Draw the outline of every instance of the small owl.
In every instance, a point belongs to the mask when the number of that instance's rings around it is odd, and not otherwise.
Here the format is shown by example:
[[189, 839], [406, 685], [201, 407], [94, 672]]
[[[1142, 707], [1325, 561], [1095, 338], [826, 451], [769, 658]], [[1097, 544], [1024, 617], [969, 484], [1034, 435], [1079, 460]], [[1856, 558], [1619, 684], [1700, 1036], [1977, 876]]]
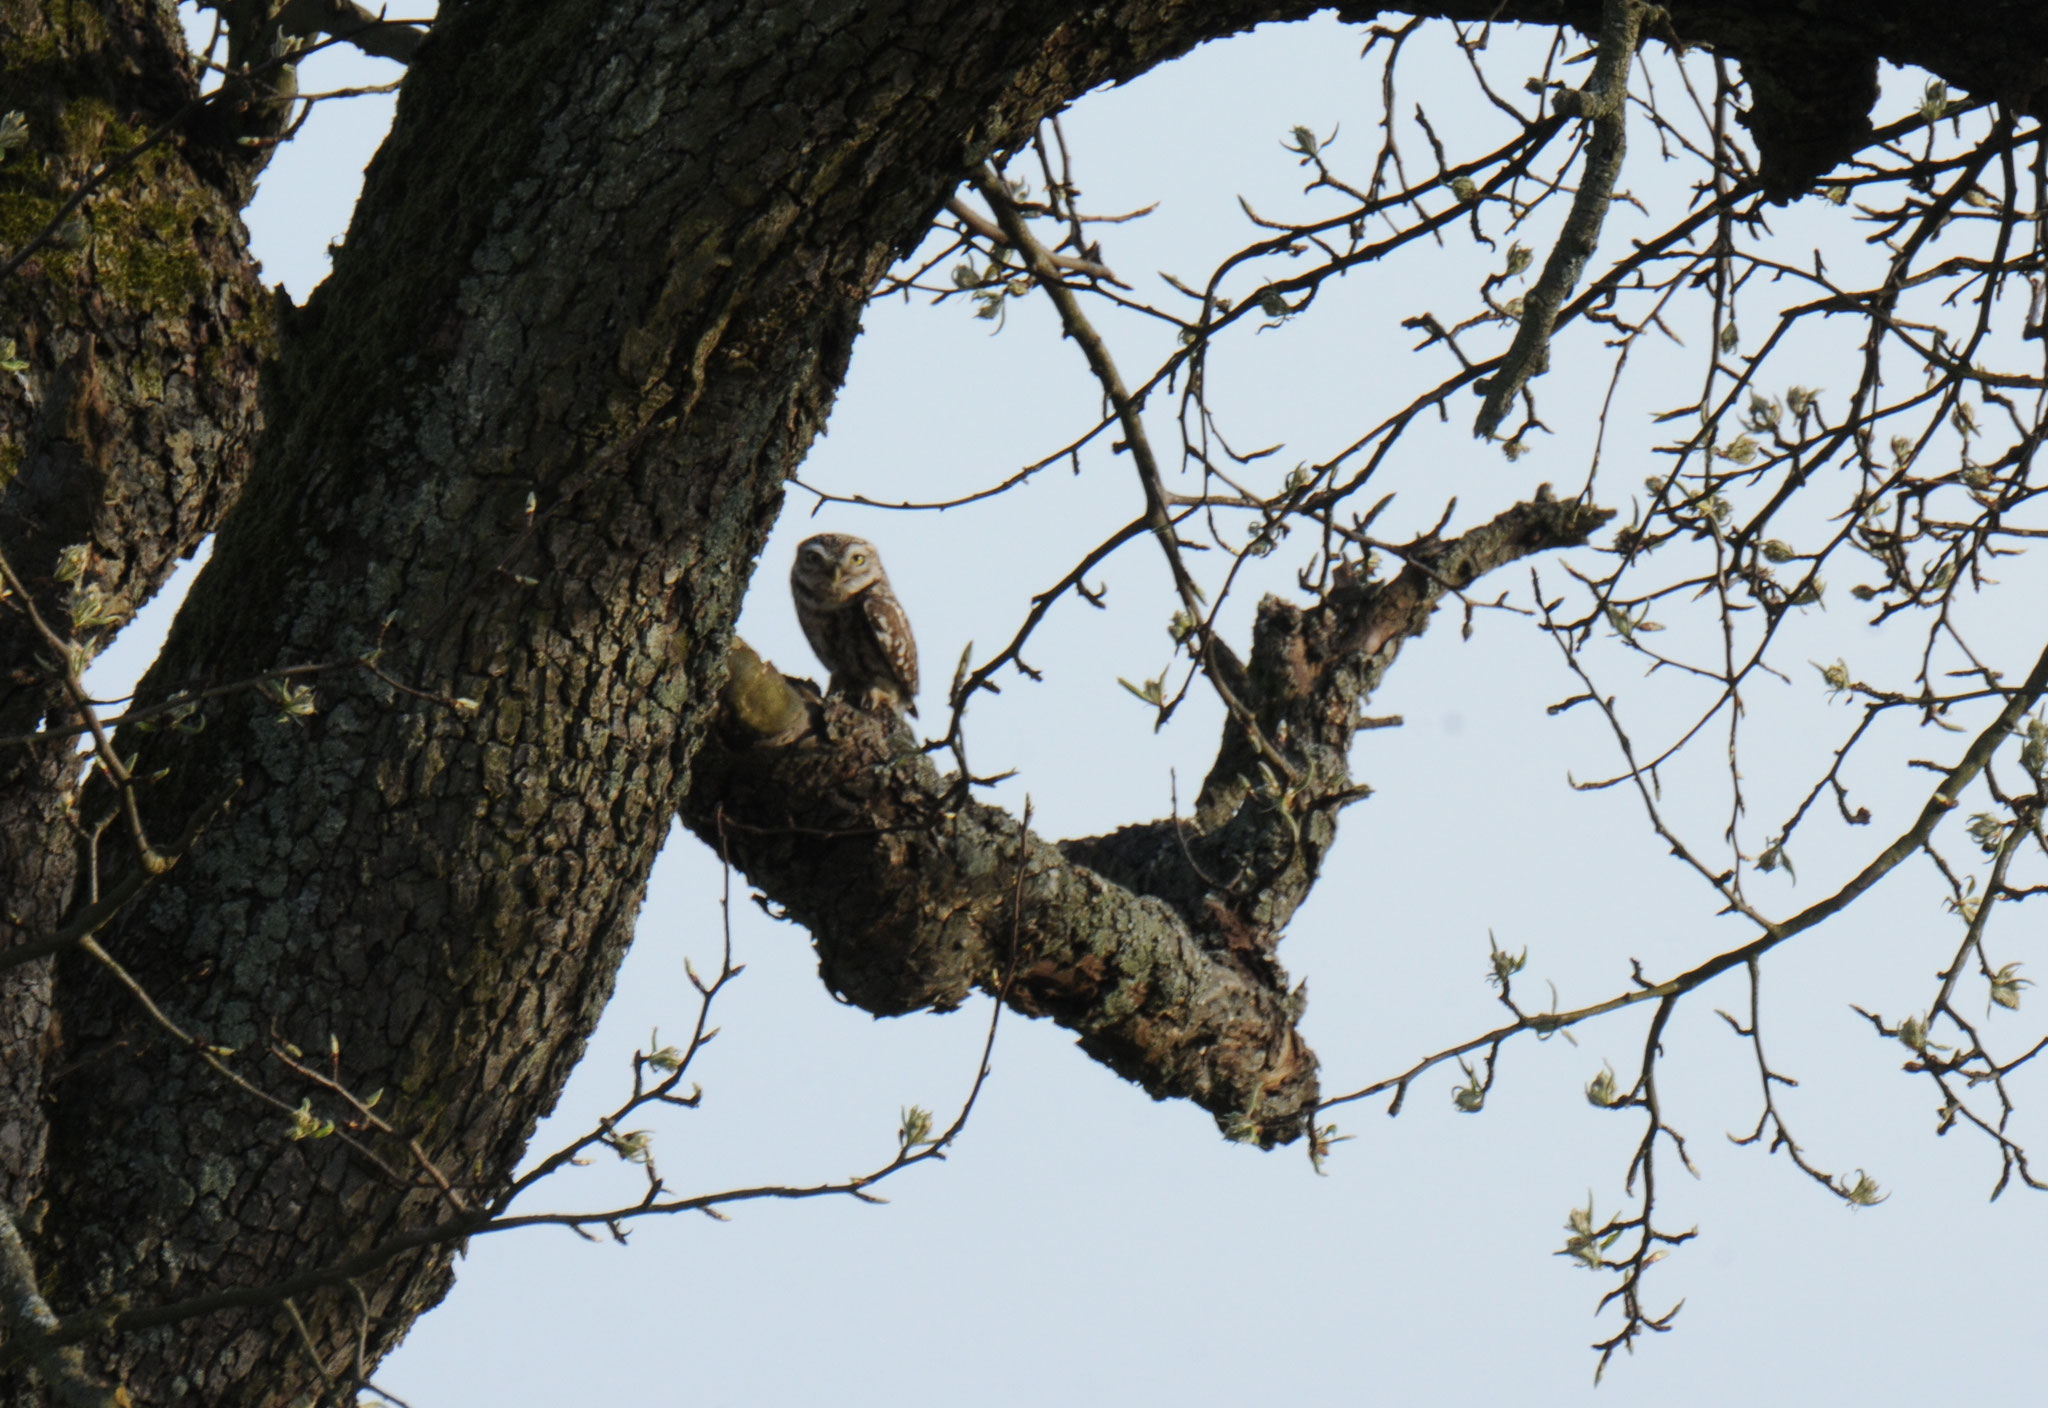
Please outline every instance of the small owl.
[[916, 646], [908, 617], [893, 592], [876, 549], [863, 538], [829, 532], [806, 539], [797, 550], [790, 580], [797, 617], [813, 650], [831, 673], [830, 687], [866, 709], [887, 703], [915, 717], [918, 667]]

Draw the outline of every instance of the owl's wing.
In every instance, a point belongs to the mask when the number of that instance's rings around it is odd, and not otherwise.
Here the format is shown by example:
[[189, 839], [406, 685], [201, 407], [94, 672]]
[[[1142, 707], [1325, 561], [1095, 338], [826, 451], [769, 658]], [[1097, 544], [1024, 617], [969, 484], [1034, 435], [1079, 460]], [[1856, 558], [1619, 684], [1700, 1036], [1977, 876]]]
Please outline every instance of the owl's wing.
[[870, 590], [863, 595], [862, 609], [877, 644], [886, 658], [891, 672], [901, 687], [905, 704], [909, 704], [917, 692], [919, 677], [917, 649], [907, 614], [891, 592]]

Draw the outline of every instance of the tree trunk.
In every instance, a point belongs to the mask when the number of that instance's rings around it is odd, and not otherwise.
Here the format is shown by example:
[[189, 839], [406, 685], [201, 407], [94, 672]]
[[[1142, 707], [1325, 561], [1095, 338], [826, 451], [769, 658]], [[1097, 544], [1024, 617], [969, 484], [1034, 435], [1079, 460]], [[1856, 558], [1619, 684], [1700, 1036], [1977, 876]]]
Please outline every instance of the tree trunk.
[[[43, 616], [91, 653], [114, 634], [215, 527], [244, 484], [257, 424], [257, 370], [271, 348], [271, 303], [248, 256], [239, 214], [260, 162], [232, 139], [257, 129], [224, 113], [199, 140], [157, 144], [106, 180], [100, 198], [67, 211], [67, 196], [197, 97], [175, 16], [149, 2], [94, 6], [0, 0], [1, 107], [21, 113], [28, 141], [0, 162], [0, 332], [24, 368], [0, 379], [0, 549], [26, 581]], [[69, 748], [15, 749], [0, 754], [0, 888], [9, 921], [31, 935], [55, 929], [73, 900], [81, 854]], [[18, 1209], [39, 1193], [44, 1139], [42, 1060], [50, 1039], [50, 966], [46, 960], [0, 974], [0, 1199]], [[22, 611], [0, 612], [0, 736], [75, 717], [45, 661], [54, 654]]]
[[[1311, 4], [687, 3], [676, 0], [450, 2], [418, 55], [332, 276], [303, 311], [273, 319], [235, 218], [274, 112], [257, 98], [196, 112], [83, 206], [0, 289], [31, 370], [0, 382], [0, 543], [59, 634], [111, 631], [234, 505], [140, 701], [307, 665], [319, 671], [204, 702], [204, 729], [127, 730], [147, 831], [160, 846], [238, 787], [195, 848], [100, 934], [106, 949], [178, 1024], [289, 1106], [313, 1092], [263, 1055], [273, 1043], [338, 1054], [340, 1078], [384, 1104], [472, 1205], [502, 1187], [536, 1121], [551, 1107], [605, 1001], [655, 854], [718, 707], [733, 619], [788, 477], [825, 419], [876, 277], [914, 243], [967, 169], [1079, 94], [1259, 20], [1305, 16]], [[164, 1303], [320, 1266], [444, 1214], [450, 1195], [390, 1176], [333, 1141], [286, 1139], [286, 1116], [232, 1089], [149, 1017], [104, 966], [78, 950], [0, 976], [0, 1173], [56, 1308]], [[153, 0], [0, 1], [7, 100], [29, 112], [32, 145], [0, 162], [0, 242], [12, 256], [89, 172], [191, 101], [175, 18]], [[1867, 69], [1879, 53], [2034, 102], [2048, 21], [2031, 3], [1983, 17], [1942, 6], [1722, 2], [1671, 7], [1679, 37], [1765, 55], [1800, 100], [1797, 60]], [[274, 1306], [94, 1340], [87, 1361], [144, 1403], [283, 1404], [318, 1384], [309, 1356]], [[10, 751], [0, 778], [0, 877], [18, 933], [47, 934], [83, 902], [80, 829], [116, 811], [106, 788], [74, 794], [68, 743]], [[360, 1276], [373, 1363], [448, 1286], [451, 1248], [437, 1245]], [[22, 615], [0, 617], [0, 729], [17, 734], [70, 709]], [[357, 1301], [339, 1288], [297, 1302], [328, 1368], [353, 1354]], [[1429, 11], [1594, 25], [1597, 5], [1482, 3]], [[1846, 137], [1793, 149], [1755, 126], [1790, 191]], [[98, 841], [98, 885], [116, 887], [139, 862], [119, 820]], [[1106, 841], [1064, 857], [1111, 874], [1131, 859]], [[1859, 84], [1835, 84], [1831, 122], [1855, 132]], [[1039, 999], [1047, 1012], [1108, 1001], [1108, 986]]]

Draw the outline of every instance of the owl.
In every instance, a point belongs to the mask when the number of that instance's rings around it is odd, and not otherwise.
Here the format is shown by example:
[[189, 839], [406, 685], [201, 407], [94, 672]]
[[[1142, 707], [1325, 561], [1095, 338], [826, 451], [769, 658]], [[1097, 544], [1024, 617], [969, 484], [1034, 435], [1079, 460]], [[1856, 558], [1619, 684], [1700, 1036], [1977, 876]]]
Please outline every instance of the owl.
[[813, 650], [831, 673], [830, 687], [866, 709], [887, 703], [915, 717], [918, 667], [916, 646], [908, 617], [893, 592], [875, 547], [863, 539], [845, 534], [829, 533], [810, 537], [798, 547], [790, 578], [796, 615]]

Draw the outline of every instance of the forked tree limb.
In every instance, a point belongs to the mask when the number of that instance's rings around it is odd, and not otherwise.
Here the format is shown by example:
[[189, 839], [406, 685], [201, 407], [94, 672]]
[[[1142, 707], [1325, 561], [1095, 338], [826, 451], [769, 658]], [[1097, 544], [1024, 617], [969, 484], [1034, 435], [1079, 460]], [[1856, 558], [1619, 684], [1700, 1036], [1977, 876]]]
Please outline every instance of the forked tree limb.
[[1291, 753], [1298, 779], [1284, 790], [1232, 721], [1193, 818], [1166, 818], [1094, 838], [1055, 842], [1028, 833], [1004, 810], [968, 799], [892, 717], [863, 712], [776, 672], [742, 642], [734, 646], [721, 726], [699, 756], [682, 818], [815, 937], [824, 982], [846, 1000], [880, 1016], [957, 1007], [975, 989], [1001, 993], [1023, 1014], [1050, 1017], [1078, 1033], [1085, 1051], [1159, 1098], [1191, 1098], [1230, 1135], [1271, 1146], [1303, 1135], [1317, 1098], [1316, 1058], [1296, 1030], [1305, 1005], [1274, 954], [1284, 925], [1312, 888], [1342, 805], [1364, 794], [1351, 780], [1347, 754], [1365, 702], [1407, 640], [1423, 632], [1440, 597], [1530, 553], [1584, 543], [1612, 512], [1550, 498], [1547, 491], [1458, 538], [1411, 543], [1391, 580], [1345, 571], [1326, 597], [1304, 608], [1269, 597], [1261, 604], [1243, 682], [1262, 729]]

